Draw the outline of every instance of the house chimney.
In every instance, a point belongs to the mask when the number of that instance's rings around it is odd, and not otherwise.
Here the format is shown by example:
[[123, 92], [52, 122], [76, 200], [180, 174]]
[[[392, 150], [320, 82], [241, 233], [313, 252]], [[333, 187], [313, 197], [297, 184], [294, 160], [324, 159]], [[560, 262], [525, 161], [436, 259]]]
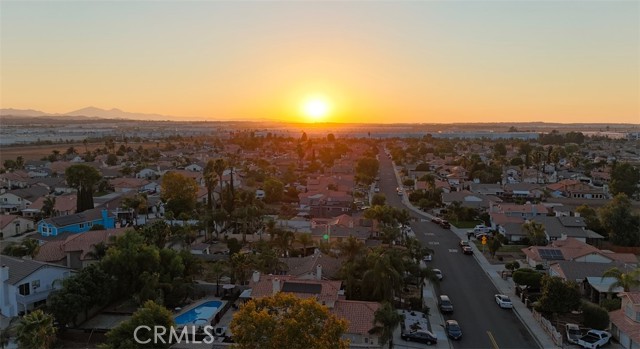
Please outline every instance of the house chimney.
[[278, 294], [276, 293], [280, 292], [280, 280], [278, 278], [274, 278], [272, 282], [273, 291], [273, 295]]
[[322, 268], [320, 264], [318, 264], [316, 268], [316, 278], [317, 280], [321, 280], [322, 278]]
[[5, 265], [2, 265], [1, 269], [0, 267], [0, 282], [4, 283], [5, 282], [9, 279], [9, 267]]
[[354, 228], [354, 222], [352, 218], [349, 220], [348, 227], [350, 228]]
[[260, 272], [258, 271], [254, 271], [252, 277], [252, 281], [255, 283], [259, 282], [260, 278]]
[[533, 216], [537, 216], [537, 206], [536, 204], [532, 204], [532, 212]]
[[566, 240], [568, 236], [567, 235], [567, 234], [562, 233], [559, 239], [560, 240]]

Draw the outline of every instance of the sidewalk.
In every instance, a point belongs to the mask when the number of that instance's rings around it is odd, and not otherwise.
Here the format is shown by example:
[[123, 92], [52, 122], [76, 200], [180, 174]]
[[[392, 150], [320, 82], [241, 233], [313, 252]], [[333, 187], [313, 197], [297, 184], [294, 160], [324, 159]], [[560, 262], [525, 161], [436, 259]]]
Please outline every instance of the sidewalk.
[[[549, 348], [560, 348], [553, 341], [549, 334], [546, 333], [539, 323], [535, 321], [531, 313], [522, 302], [513, 301], [513, 310], [518, 317], [538, 344], [540, 348], [548, 349]], [[498, 264], [494, 265], [490, 264], [475, 244], [470, 244], [474, 250], [474, 256], [480, 266], [485, 272], [496, 288], [501, 293], [510, 296], [515, 296], [514, 283], [510, 280], [505, 280], [500, 276], [500, 272], [505, 269], [503, 264]], [[402, 201], [410, 210], [428, 219], [434, 218], [433, 216], [420, 210], [412, 205], [408, 200], [407, 195], [403, 194]], [[467, 240], [466, 230], [453, 227], [451, 229], [460, 239]], [[393, 164], [394, 170], [399, 186], [401, 181], [394, 162]], [[432, 308], [431, 313], [437, 312], [437, 305]]]
[[[428, 317], [429, 329], [438, 339], [437, 344], [428, 347], [439, 349], [449, 349], [453, 348], [449, 339], [446, 335], [444, 328], [444, 318], [438, 309], [435, 289], [433, 284], [427, 280], [423, 289], [423, 304], [430, 308]], [[394, 348], [403, 349], [411, 349], [424, 348], [425, 344], [415, 342], [411, 342], [401, 339], [401, 326], [398, 326], [394, 333]]]

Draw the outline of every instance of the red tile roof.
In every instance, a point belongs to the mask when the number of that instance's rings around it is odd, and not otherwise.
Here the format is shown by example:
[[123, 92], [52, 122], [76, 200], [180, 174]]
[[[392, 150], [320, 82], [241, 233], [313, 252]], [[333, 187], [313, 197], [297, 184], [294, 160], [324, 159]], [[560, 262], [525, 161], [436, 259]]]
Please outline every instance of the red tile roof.
[[353, 334], [368, 335], [370, 330], [374, 327], [374, 316], [381, 304], [373, 302], [357, 301], [337, 300], [332, 311], [335, 315], [348, 321], [348, 326], [347, 333]]
[[626, 334], [636, 343], [640, 343], [640, 323], [634, 321], [626, 316], [623, 309], [618, 309], [620, 310], [613, 311], [609, 313], [610, 321], [622, 332]]

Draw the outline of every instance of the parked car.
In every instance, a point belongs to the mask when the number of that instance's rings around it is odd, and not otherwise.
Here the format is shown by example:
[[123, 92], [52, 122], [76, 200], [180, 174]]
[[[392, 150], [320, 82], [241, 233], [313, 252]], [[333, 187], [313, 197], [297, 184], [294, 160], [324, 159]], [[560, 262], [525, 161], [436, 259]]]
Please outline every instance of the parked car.
[[451, 301], [447, 295], [441, 295], [438, 300], [438, 304], [439, 308], [442, 313], [452, 313], [453, 311], [453, 305]]
[[578, 339], [583, 336], [577, 324], [569, 323], [568, 322], [565, 326], [566, 336], [568, 342], [573, 344], [577, 344]]
[[463, 246], [462, 249], [463, 254], [465, 254], [472, 255], [473, 253], [473, 248], [472, 250], [471, 246]]
[[476, 225], [473, 230], [475, 234], [482, 233], [489, 233], [491, 230], [491, 228], [486, 226], [483, 224], [479, 225]]
[[460, 240], [459, 245], [461, 246], [459, 247], [470, 246], [470, 242], [467, 240]]
[[445, 323], [445, 331], [448, 337], [452, 339], [457, 340], [461, 338], [462, 336], [462, 332], [460, 327], [457, 321], [455, 320], [447, 320]]
[[450, 229], [451, 226], [449, 222], [445, 220], [441, 220], [439, 224], [440, 224], [442, 228], [446, 229]]
[[424, 262], [431, 262], [433, 258], [432, 254], [428, 254], [423, 258]]
[[380, 191], [379, 187], [375, 186], [377, 187], [374, 187], [374, 192], [376, 193], [380, 192]]
[[407, 341], [411, 341], [428, 344], [428, 345], [437, 344], [437, 337], [431, 332], [424, 330], [418, 330], [420, 331], [406, 332], [401, 334], [402, 339]]
[[441, 270], [439, 269], [432, 269], [432, 270], [434, 273], [437, 279], [441, 281], [442, 279], [443, 281], [443, 274]]
[[589, 349], [594, 349], [602, 347], [610, 341], [611, 335], [609, 332], [600, 330], [589, 330], [586, 335], [583, 336], [578, 339], [576, 344], [584, 348]]
[[507, 309], [511, 309], [513, 308], [513, 304], [508, 296], [501, 294], [495, 294], [494, 298], [495, 298], [496, 303], [502, 308]]

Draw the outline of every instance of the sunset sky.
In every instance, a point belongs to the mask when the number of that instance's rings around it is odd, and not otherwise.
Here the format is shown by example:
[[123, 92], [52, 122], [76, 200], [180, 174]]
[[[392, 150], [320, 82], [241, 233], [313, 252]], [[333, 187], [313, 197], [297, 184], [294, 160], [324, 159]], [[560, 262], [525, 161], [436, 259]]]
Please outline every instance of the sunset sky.
[[[640, 1], [277, 1], [46, 1], [4, 1], [0, 2], [0, 108], [35, 109], [53, 113], [63, 113], [89, 106], [133, 112], [173, 115], [191, 119], [220, 119], [396, 123], [401, 122], [441, 123], [456, 122], [517, 122], [532, 121], [565, 122], [640, 123]], [[302, 104], [313, 96], [320, 96], [324, 102], [314, 102], [315, 110], [327, 111], [326, 116], [311, 118]]]

